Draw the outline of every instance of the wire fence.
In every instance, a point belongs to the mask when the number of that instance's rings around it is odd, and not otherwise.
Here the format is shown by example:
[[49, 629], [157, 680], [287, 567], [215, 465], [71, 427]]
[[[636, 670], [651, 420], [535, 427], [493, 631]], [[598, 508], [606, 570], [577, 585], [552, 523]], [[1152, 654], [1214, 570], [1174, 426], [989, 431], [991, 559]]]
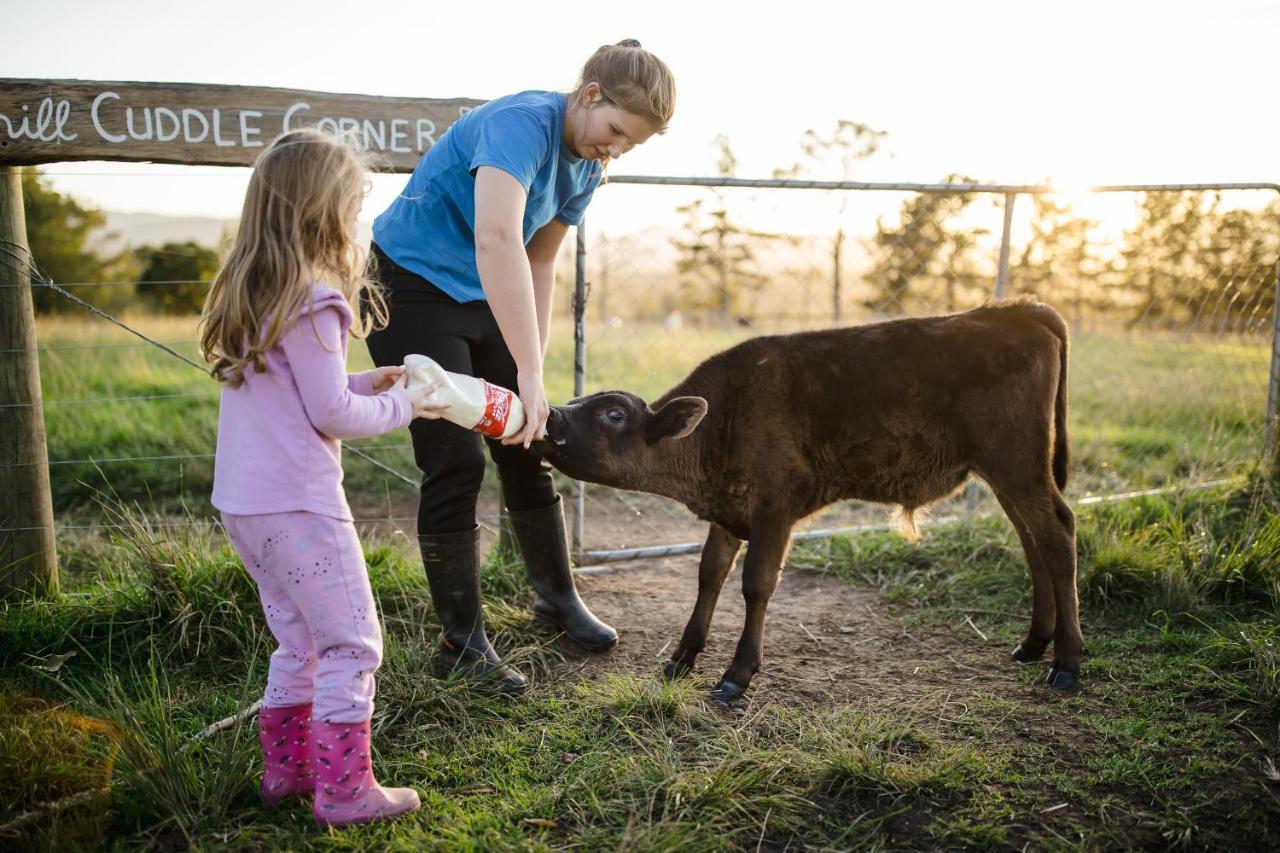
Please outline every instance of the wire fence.
[[[189, 342], [181, 342], [171, 345], [158, 340], [76, 296], [43, 274], [37, 263], [15, 244], [7, 242], [0, 246], [0, 263], [27, 279], [29, 283], [9, 286], [30, 286], [48, 288], [100, 319], [142, 340], [139, 344], [95, 344], [33, 349], [46, 352], [79, 350], [85, 348], [117, 348], [128, 347], [157, 349], [200, 371], [212, 387], [206, 366], [174, 349]], [[207, 390], [135, 395], [98, 396], [89, 398], [32, 400], [0, 404], [0, 408], [39, 407], [94, 404], [102, 408], [112, 407], [125, 403], [184, 400], [213, 400], [219, 393], [215, 386]], [[51, 459], [44, 463], [52, 469], [56, 466], [90, 466], [99, 471], [102, 464], [207, 460], [211, 463], [215, 453], [202, 453], [101, 456], [89, 456], [79, 459]], [[416, 488], [419, 480], [367, 454], [361, 449], [348, 443], [348, 451], [380, 471]], [[120, 494], [112, 478], [105, 478], [101, 488], [79, 479], [75, 484], [96, 494], [104, 490], [119, 498]], [[61, 529], [112, 529], [120, 526], [99, 521], [84, 524], [64, 523], [57, 525]], [[363, 522], [404, 522], [407, 517], [388, 516], [360, 520]], [[0, 527], [0, 534], [44, 528], [25, 526]], [[167, 520], [163, 523], [215, 524], [216, 520], [209, 518], [195, 521]], [[24, 467], [33, 463], [5, 463], [0, 468]], [[152, 497], [154, 493], [149, 479], [140, 483]], [[10, 348], [9, 352], [27, 352], [28, 348]], [[119, 365], [108, 365], [108, 373]], [[400, 444], [393, 447], [402, 448], [412, 446]], [[167, 284], [187, 284], [175, 281]]]
[[[1273, 184], [1130, 185], [1102, 187], [1068, 197], [1048, 187], [957, 183], [925, 185], [711, 178], [614, 177], [592, 206], [580, 271], [585, 316], [579, 358], [587, 364], [584, 392], [623, 387], [652, 401], [703, 359], [748, 337], [964, 310], [994, 297], [1032, 294], [1060, 309], [1073, 333], [1069, 381], [1074, 468], [1067, 496], [1079, 504], [1198, 487], [1240, 477], [1273, 452], [1280, 379], [1280, 326], [1275, 315], [1280, 276], [1280, 186]], [[690, 515], [671, 501], [644, 504], [646, 539], [663, 547]], [[882, 516], [884, 510], [851, 502], [832, 507], [810, 521], [814, 526], [859, 528]], [[976, 481], [937, 511], [948, 516], [991, 511], [995, 499]], [[627, 224], [649, 209], [651, 225], [638, 230]], [[579, 498], [586, 531], [594, 521]], [[588, 485], [586, 495], [608, 492]]]
[[[580, 230], [574, 287], [562, 282], [546, 381], [552, 400], [616, 386], [653, 400], [706, 357], [747, 337], [963, 309], [998, 295], [1032, 293], [1059, 308], [1073, 329], [1070, 389], [1075, 466], [1069, 496], [1081, 504], [1215, 484], [1243, 475], [1266, 454], [1277, 386], [1276, 296], [1280, 250], [1280, 187], [1265, 184], [1115, 187], [1067, 201], [1042, 187], [965, 184], [928, 185], [686, 178], [612, 178], [593, 203], [591, 219]], [[94, 510], [97, 496], [145, 504], [165, 523], [215, 523], [209, 502], [218, 393], [198, 355], [194, 318], [112, 314], [72, 292], [72, 288], [139, 286], [141, 281], [53, 283], [12, 246], [0, 246], [0, 262], [84, 313], [42, 316], [37, 347], [0, 349], [0, 358], [39, 354], [54, 503], [60, 530], [112, 530]], [[664, 499], [594, 487], [575, 488], [574, 549], [592, 561], [691, 551], [706, 531], [685, 509]], [[411, 527], [419, 482], [409, 442], [390, 436], [348, 443], [347, 490], [361, 523]], [[884, 510], [851, 503], [835, 506], [812, 521], [813, 533], [878, 527]], [[938, 513], [950, 519], [990, 508], [984, 487], [972, 483]], [[499, 525], [498, 492], [490, 471], [481, 523], [493, 530]], [[160, 288], [209, 285], [207, 280], [177, 279], [144, 284]], [[354, 368], [367, 355], [353, 346]]]

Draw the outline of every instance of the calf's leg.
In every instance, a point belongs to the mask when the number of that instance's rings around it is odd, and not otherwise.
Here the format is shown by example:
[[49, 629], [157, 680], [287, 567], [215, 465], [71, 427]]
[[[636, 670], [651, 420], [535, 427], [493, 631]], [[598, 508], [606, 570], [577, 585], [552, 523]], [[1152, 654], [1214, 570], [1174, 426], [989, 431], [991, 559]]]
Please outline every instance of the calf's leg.
[[1054, 657], [1047, 683], [1062, 689], [1070, 688], [1078, 680], [1083, 650], [1083, 640], [1079, 620], [1076, 580], [1076, 547], [1074, 514], [1051, 483], [1033, 493], [997, 490], [1000, 501], [1018, 532], [1032, 573], [1034, 594], [1032, 621], [1026, 638], [1014, 652], [1015, 660], [1033, 660], [1043, 654], [1049, 637], [1054, 641]]
[[744, 693], [761, 663], [765, 615], [769, 599], [776, 587], [790, 539], [791, 523], [771, 521], [753, 526], [743, 569], [743, 593], [746, 605], [745, 625], [732, 662], [712, 692], [713, 697], [726, 701], [736, 699]]
[[1060, 495], [1055, 494], [1053, 501], [1053, 518], [1058, 524], [1046, 523], [1046, 540], [1043, 545], [1045, 558], [1053, 583], [1057, 608], [1057, 622], [1054, 640], [1054, 659], [1047, 683], [1064, 690], [1075, 684], [1079, 676], [1084, 645], [1079, 619], [1077, 584], [1077, 556], [1074, 514]]
[[711, 524], [702, 552], [699, 569], [698, 592], [695, 606], [678, 645], [664, 669], [664, 675], [668, 678], [676, 678], [687, 674], [692, 670], [698, 654], [704, 649], [711, 620], [724, 582], [731, 569], [742, 542], [717, 525]]
[[1033, 533], [1026, 520], [1026, 514], [1019, 501], [998, 490], [996, 495], [1018, 536], [1028, 563], [1033, 592], [1033, 604], [1030, 624], [1024, 637], [1010, 654], [1013, 659], [1021, 663], [1029, 663], [1039, 660], [1054, 637], [1056, 625], [1056, 598], [1050, 574], [1042, 559]]

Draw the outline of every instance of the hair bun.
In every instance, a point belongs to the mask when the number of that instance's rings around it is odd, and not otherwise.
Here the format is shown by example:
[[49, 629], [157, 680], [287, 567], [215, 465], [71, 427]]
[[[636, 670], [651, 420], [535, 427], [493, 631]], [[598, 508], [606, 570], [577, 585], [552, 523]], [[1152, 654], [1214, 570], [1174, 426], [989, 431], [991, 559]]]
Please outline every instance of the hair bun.
[[617, 43], [617, 46], [628, 48], [641, 48], [641, 43], [635, 39], [624, 39]]

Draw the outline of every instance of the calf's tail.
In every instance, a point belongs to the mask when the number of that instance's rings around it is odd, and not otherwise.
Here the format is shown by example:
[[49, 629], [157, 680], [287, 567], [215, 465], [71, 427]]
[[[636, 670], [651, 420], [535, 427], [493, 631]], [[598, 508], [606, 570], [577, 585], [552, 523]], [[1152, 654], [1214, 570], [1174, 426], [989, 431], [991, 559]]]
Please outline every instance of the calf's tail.
[[1039, 322], [1052, 332], [1059, 341], [1059, 372], [1054, 411], [1054, 441], [1052, 467], [1055, 482], [1059, 490], [1064, 490], [1067, 484], [1070, 456], [1067, 420], [1067, 379], [1069, 340], [1067, 327], [1061, 315], [1052, 307], [1039, 302], [1027, 301], [1018, 306], [1029, 313]]
[[1055, 417], [1053, 469], [1054, 479], [1059, 491], [1064, 490], [1067, 484], [1070, 459], [1067, 422], [1067, 373], [1069, 344], [1065, 334], [1060, 338], [1059, 363], [1059, 378], [1055, 403]]

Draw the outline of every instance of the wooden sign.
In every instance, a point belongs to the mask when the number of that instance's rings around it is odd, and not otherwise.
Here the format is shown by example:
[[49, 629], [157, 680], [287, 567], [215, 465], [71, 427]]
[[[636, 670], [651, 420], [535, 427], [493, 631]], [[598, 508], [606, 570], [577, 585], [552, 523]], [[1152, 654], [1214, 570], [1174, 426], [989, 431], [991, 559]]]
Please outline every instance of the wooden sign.
[[307, 125], [347, 135], [373, 154], [375, 169], [400, 172], [412, 171], [423, 153], [461, 116], [484, 101], [464, 98], [401, 98], [327, 93], [275, 88], [189, 84], [0, 78], [0, 166], [27, 165], [66, 161], [99, 160], [211, 165], [251, 165], [264, 147], [279, 133]]

